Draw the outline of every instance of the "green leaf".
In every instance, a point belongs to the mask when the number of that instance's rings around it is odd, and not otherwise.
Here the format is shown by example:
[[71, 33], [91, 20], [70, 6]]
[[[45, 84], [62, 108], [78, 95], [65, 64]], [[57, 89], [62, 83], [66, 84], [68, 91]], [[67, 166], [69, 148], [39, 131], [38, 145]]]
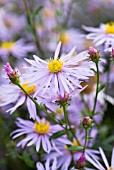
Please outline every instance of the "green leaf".
[[72, 146], [67, 149], [70, 151], [79, 151], [83, 150], [83, 147], [81, 146]]
[[105, 87], [105, 83], [103, 83], [99, 86], [98, 91], [98, 93], [104, 89]]
[[60, 137], [64, 135], [65, 133], [66, 135], [66, 130], [61, 130], [63, 131], [59, 131], [53, 134], [50, 138], [51, 139], [55, 139]]
[[40, 11], [45, 7], [42, 5], [36, 9], [33, 13], [31, 17], [32, 18], [33, 18], [40, 13]]
[[95, 139], [93, 137], [89, 136], [88, 135], [87, 139]]
[[103, 116], [104, 112], [95, 112], [95, 115], [100, 114], [102, 114]]

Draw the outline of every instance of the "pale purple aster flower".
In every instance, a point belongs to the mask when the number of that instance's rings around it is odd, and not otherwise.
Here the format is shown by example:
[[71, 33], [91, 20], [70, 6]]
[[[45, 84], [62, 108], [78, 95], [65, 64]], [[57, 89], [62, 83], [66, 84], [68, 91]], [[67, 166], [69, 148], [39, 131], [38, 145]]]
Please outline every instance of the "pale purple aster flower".
[[0, 56], [3, 60], [7, 60], [8, 56], [11, 54], [15, 57], [19, 59], [26, 56], [28, 54], [26, 53], [33, 52], [35, 49], [35, 47], [33, 43], [28, 43], [26, 44], [23, 39], [21, 39], [14, 42], [12, 41], [7, 41], [1, 42], [0, 49]]
[[[30, 114], [30, 118], [31, 118], [35, 119], [36, 115], [36, 107], [32, 100], [28, 97], [26, 95], [19, 87], [13, 84], [2, 84], [0, 88], [1, 88], [1, 94], [0, 107], [3, 107], [7, 105], [14, 104], [13, 107], [12, 107], [5, 112], [10, 112], [11, 115], [19, 106], [21, 106], [26, 100], [27, 108]], [[25, 89], [30, 96], [33, 96], [38, 87], [38, 86], [34, 84], [34, 85], [27, 82], [27, 80], [22, 79], [21, 75], [20, 77], [20, 82], [21, 86]], [[9, 69], [8, 71], [9, 68], [12, 73], [11, 67], [10, 69], [8, 64], [6, 68], [9, 74], [9, 71]], [[19, 74], [19, 71], [18, 72]]]
[[91, 32], [87, 35], [87, 39], [90, 39], [94, 41], [92, 42], [96, 45], [94, 46], [99, 46], [104, 44], [108, 41], [112, 41], [114, 38], [114, 22], [109, 22], [111, 23], [108, 23], [104, 24], [102, 22], [98, 28], [83, 26], [83, 29], [89, 32]]
[[113, 147], [112, 153], [111, 164], [109, 165], [108, 161], [103, 150], [101, 149], [103, 148], [99, 148], [100, 153], [103, 161], [105, 165], [105, 168], [104, 165], [99, 162], [101, 161], [98, 161], [95, 157], [89, 158], [91, 157], [88, 158], [89, 162], [93, 165], [99, 170], [114, 170], [114, 149]]
[[40, 83], [39, 87], [39, 91], [40, 90], [44, 88], [44, 90], [43, 92], [44, 94], [48, 87], [50, 87], [50, 89], [55, 91], [56, 93], [60, 92], [61, 96], [64, 96], [65, 91], [66, 92], [69, 94], [70, 90], [74, 91], [75, 89], [75, 87], [81, 87], [80, 84], [79, 79], [82, 80], [88, 79], [89, 76], [93, 76], [93, 74], [94, 74], [92, 70], [90, 70], [91, 66], [91, 62], [87, 61], [84, 61], [88, 59], [88, 55], [87, 51], [85, 51], [77, 55], [73, 56], [73, 55], [75, 51], [75, 46], [68, 54], [64, 55], [62, 55], [59, 59], [59, 55], [61, 46], [61, 42], [59, 42], [55, 52], [54, 58], [51, 58], [47, 61], [45, 61], [34, 55], [33, 58], [36, 60], [32, 60], [26, 59], [27, 63], [28, 62], [33, 66], [31, 67], [26, 67], [27, 71], [28, 69], [28, 74], [25, 74], [26, 79], [27, 78], [29, 77], [30, 78], [30, 82], [35, 82]]
[[36, 147], [36, 151], [38, 152], [40, 148], [41, 144], [45, 152], [49, 153], [52, 149], [53, 148], [52, 144], [50, 140], [50, 136], [54, 133], [63, 129], [58, 125], [52, 125], [44, 118], [40, 119], [37, 115], [36, 118], [35, 122], [30, 121], [28, 120], [24, 120], [20, 118], [17, 119], [16, 125], [17, 125], [19, 129], [15, 130], [10, 134], [13, 135], [13, 139], [14, 139], [24, 134], [26, 137], [20, 141], [17, 145], [19, 147], [20, 145], [23, 149], [24, 148], [26, 144], [28, 146], [35, 145]]
[[[43, 164], [39, 162], [36, 163], [37, 170], [56, 170], [57, 162], [56, 158], [53, 159], [53, 161], [52, 163], [48, 157], [47, 160], [45, 164], [45, 166], [43, 166]], [[52, 164], [52, 165], [49, 164], [53, 163]]]

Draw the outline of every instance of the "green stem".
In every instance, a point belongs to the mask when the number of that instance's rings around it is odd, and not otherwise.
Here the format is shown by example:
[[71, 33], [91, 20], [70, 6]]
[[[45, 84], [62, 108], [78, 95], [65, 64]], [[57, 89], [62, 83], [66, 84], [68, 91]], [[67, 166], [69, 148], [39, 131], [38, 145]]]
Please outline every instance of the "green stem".
[[39, 37], [38, 37], [34, 22], [32, 24], [31, 20], [30, 11], [26, 0], [23, 0], [24, 2], [25, 7], [26, 11], [26, 12], [28, 23], [31, 29], [35, 43], [36, 43], [37, 50], [39, 51], [42, 56], [43, 59], [47, 58], [45, 56], [45, 55], [44, 51], [42, 49], [39, 41]]
[[96, 93], [94, 103], [93, 110], [92, 111], [92, 115], [94, 115], [96, 107], [98, 94], [99, 82], [100, 75], [99, 72], [98, 62], [96, 62], [97, 74], [97, 82]]
[[64, 103], [62, 107], [63, 107], [63, 109], [64, 115], [66, 127], [66, 131], [68, 138], [69, 139], [70, 139], [68, 126], [69, 124], [68, 115], [66, 109], [66, 105]]
[[107, 95], [108, 91], [110, 79], [110, 75], [111, 67], [111, 56], [108, 61], [108, 68], [107, 73], [106, 84], [106, 88], [105, 92]]
[[85, 141], [83, 151], [84, 154], [85, 152], [87, 143], [88, 133], [88, 129], [85, 129], [86, 134], [85, 135]]

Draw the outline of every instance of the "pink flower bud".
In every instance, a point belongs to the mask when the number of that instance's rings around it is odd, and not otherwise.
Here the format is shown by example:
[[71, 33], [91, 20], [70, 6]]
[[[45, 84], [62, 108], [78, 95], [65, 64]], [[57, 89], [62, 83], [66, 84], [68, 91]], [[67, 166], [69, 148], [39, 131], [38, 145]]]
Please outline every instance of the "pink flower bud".
[[4, 67], [4, 69], [12, 83], [14, 84], [18, 84], [20, 82], [19, 77], [20, 76], [16, 73], [18, 72], [15, 72], [12, 68], [8, 62]]
[[77, 167], [79, 168], [83, 168], [85, 166], [86, 162], [85, 154], [83, 153], [79, 159], [78, 159], [76, 163], [77, 163]]
[[84, 129], [89, 129], [92, 125], [92, 119], [89, 119], [91, 118], [87, 116], [85, 117], [84, 118], [82, 122], [82, 125]]
[[112, 57], [114, 60], [114, 48], [112, 48]]
[[89, 54], [92, 61], [95, 61], [99, 59], [99, 51], [98, 51], [94, 48], [93, 47], [89, 47], [89, 51], [88, 54]]
[[8, 62], [4, 67], [4, 69], [8, 76], [11, 77], [14, 73], [15, 75], [15, 72], [12, 68]]

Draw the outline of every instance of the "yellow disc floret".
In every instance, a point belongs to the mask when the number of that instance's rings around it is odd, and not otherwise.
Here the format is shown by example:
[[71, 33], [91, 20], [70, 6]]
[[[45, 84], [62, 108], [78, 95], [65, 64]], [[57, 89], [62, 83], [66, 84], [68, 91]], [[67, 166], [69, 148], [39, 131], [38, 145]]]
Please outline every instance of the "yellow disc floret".
[[61, 59], [55, 59], [57, 60], [51, 59], [50, 59], [48, 64], [48, 68], [51, 73], [57, 73], [61, 71], [63, 67], [63, 63], [62, 63]]
[[110, 22], [110, 23], [105, 24], [106, 29], [106, 33], [110, 34], [114, 34], [114, 22]]
[[74, 138], [72, 145], [73, 146], [80, 146], [79, 142], [75, 139]]
[[[36, 86], [35, 85], [31, 85], [31, 86], [27, 83], [25, 84], [22, 85], [22, 86], [25, 91], [30, 95], [34, 93], [36, 90]], [[24, 93], [23, 90], [22, 93]]]
[[35, 122], [35, 123], [34, 127], [36, 132], [40, 134], [47, 134], [49, 132], [50, 128], [50, 123], [47, 121], [43, 122], [38, 123], [40, 122]]
[[7, 42], [2, 42], [1, 44], [1, 48], [3, 48], [7, 50], [11, 50], [14, 46], [14, 43], [11, 41]]

